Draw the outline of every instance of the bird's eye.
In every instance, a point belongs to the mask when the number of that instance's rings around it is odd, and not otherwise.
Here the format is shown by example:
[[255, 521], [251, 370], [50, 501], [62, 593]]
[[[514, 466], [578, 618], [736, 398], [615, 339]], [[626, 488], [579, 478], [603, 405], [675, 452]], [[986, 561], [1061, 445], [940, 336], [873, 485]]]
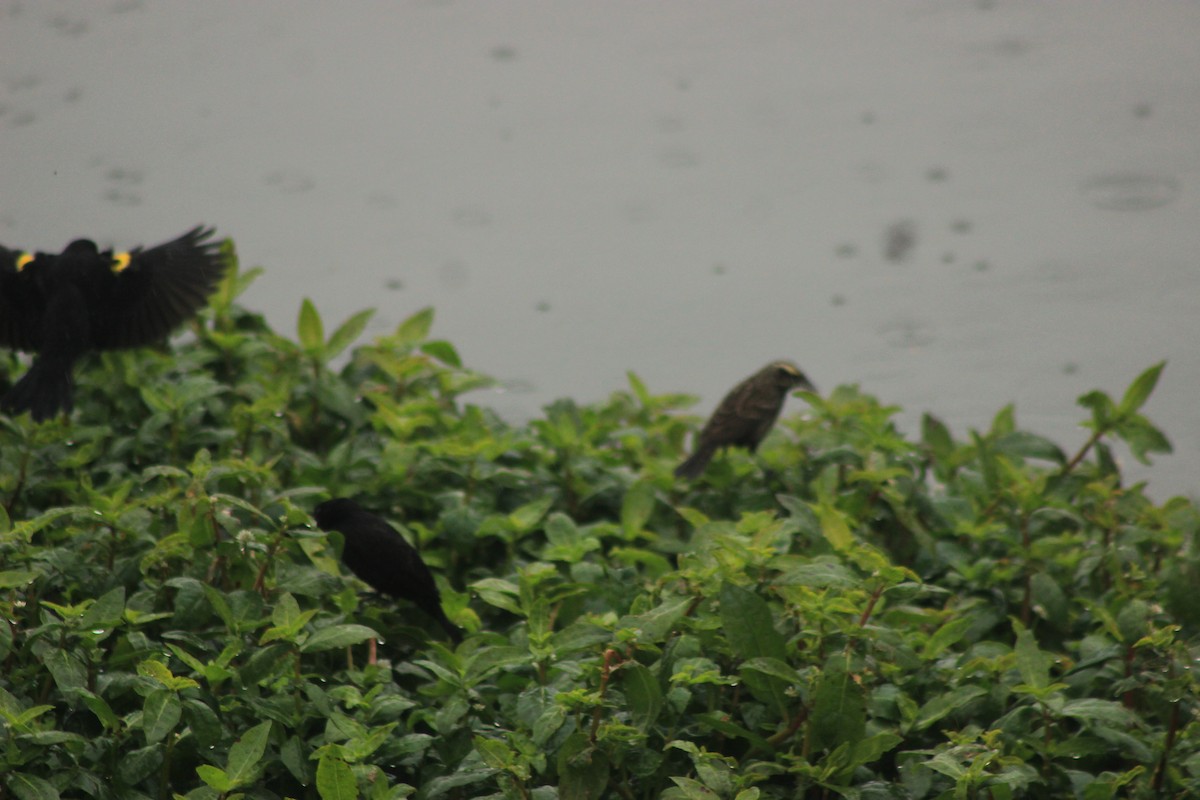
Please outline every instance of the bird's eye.
[[20, 254], [16, 261], [15, 267], [18, 272], [22, 271], [27, 265], [34, 261], [35, 258], [33, 254], [27, 252]]
[[112, 270], [115, 273], [119, 273], [126, 269], [130, 265], [131, 259], [130, 253], [126, 252], [121, 252], [114, 254]]

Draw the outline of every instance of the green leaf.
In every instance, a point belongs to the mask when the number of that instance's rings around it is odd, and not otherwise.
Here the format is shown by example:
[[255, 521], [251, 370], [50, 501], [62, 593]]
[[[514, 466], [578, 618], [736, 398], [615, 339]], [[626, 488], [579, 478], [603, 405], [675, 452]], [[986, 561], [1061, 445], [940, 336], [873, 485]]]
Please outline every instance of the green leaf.
[[654, 486], [648, 481], [637, 481], [625, 493], [622, 503], [621, 512], [621, 523], [627, 538], [631, 538], [641, 533], [654, 510], [656, 499]]
[[1150, 461], [1147, 457], [1149, 453], [1170, 453], [1173, 449], [1169, 441], [1163, 433], [1155, 427], [1144, 416], [1133, 413], [1130, 417], [1123, 418], [1116, 423], [1114, 433], [1128, 445], [1131, 452], [1140, 463], [1148, 465]]
[[466, 658], [464, 674], [468, 682], [472, 684], [481, 681], [490, 673], [496, 670], [515, 665], [528, 665], [530, 661], [529, 648], [506, 646], [481, 647]]
[[629, 706], [630, 716], [634, 724], [643, 732], [648, 731], [657, 719], [663, 707], [663, 695], [659, 684], [650, 669], [635, 661], [631, 661], [624, 664], [619, 672]]
[[1147, 369], [1140, 374], [1127, 389], [1116, 409], [1116, 415], [1123, 417], [1135, 413], [1143, 406], [1154, 390], [1161, 374], [1166, 364], [1164, 360]]
[[326, 753], [319, 758], [316, 776], [317, 789], [321, 800], [356, 800], [359, 796], [357, 783], [352, 770], [347, 762]]
[[665, 598], [659, 605], [639, 615], [623, 617], [619, 622], [619, 627], [631, 627], [639, 629], [646, 640], [653, 642], [662, 641], [676, 627], [695, 601], [690, 596]]
[[941, 752], [921, 763], [925, 766], [958, 782], [967, 775], [967, 770], [954, 754], [949, 752]]
[[1146, 635], [1150, 629], [1152, 610], [1150, 606], [1146, 601], [1139, 599], [1133, 599], [1122, 604], [1117, 614], [1116, 621], [1121, 642], [1131, 645]]
[[632, 391], [642, 407], [647, 408], [652, 405], [652, 398], [643, 381], [631, 370], [626, 372], [628, 382]]
[[274, 641], [281, 640], [294, 641], [300, 636], [300, 632], [317, 613], [319, 609], [309, 609], [302, 612], [296, 600], [290, 593], [285, 591], [277, 600], [271, 618], [274, 625], [263, 633], [259, 640], [260, 645]]
[[694, 779], [686, 777], [671, 776], [671, 780], [675, 783], [677, 788], [686, 800], [719, 800], [720, 795], [708, 788], [698, 781]]
[[514, 751], [505, 743], [497, 739], [492, 739], [476, 735], [473, 740], [475, 748], [484, 762], [491, 768], [499, 770], [508, 770], [513, 764]]
[[709, 712], [696, 714], [695, 719], [707, 727], [728, 737], [742, 739], [762, 752], [769, 753], [775, 749], [768, 740], [733, 722], [725, 716]]
[[225, 772], [217, 767], [210, 765], [199, 765], [196, 769], [197, 774], [206, 784], [219, 792], [225, 793], [234, 787]]
[[207, 584], [202, 584], [202, 589], [212, 609], [222, 621], [230, 632], [237, 633], [239, 628], [237, 620], [234, 616], [226, 596], [215, 588]]
[[1049, 439], [1035, 434], [1022, 431], [1013, 431], [996, 439], [993, 444], [995, 451], [1005, 455], [1026, 458], [1035, 458], [1056, 463], [1061, 465], [1066, 463], [1067, 459], [1061, 448]]
[[845, 589], [859, 586], [862, 580], [844, 564], [832, 560], [818, 559], [788, 569], [777, 578], [775, 584], [783, 586], [805, 586], [815, 588]]
[[[496, 771], [481, 764], [472, 768], [468, 767], [461, 768], [452, 774], [440, 776], [423, 782], [421, 789], [421, 797], [425, 800], [438, 800], [443, 797], [448, 796], [455, 799], [462, 797], [482, 797], [487, 796], [481, 791], [474, 793], [455, 792], [461, 787], [492, 780]], [[563, 797], [560, 787], [560, 798]]]
[[591, 745], [586, 735], [577, 731], [567, 738], [559, 750], [557, 760], [557, 768], [560, 778], [558, 793], [559, 800], [596, 800], [605, 796], [604, 792], [607, 786], [609, 775], [609, 764], [604, 752]]
[[42, 778], [36, 776], [18, 772], [3, 774], [3, 785], [19, 800], [59, 800], [60, 795], [57, 789], [50, 783]]
[[227, 731], [215, 713], [209, 706], [197, 699], [184, 699], [183, 704], [184, 720], [195, 739], [202, 747], [213, 747], [226, 741]]
[[153, 679], [168, 689], [175, 691], [187, 688], [193, 688], [200, 685], [192, 678], [174, 676], [166, 665], [161, 662], [152, 659], [148, 659], [138, 663], [137, 670], [138, 674]]
[[917, 730], [923, 730], [976, 699], [987, 694], [986, 690], [979, 686], [968, 685], [957, 687], [947, 692], [936, 696], [922, 705], [917, 714], [914, 724]]
[[820, 528], [820, 521], [812, 506], [804, 500], [793, 496], [780, 493], [775, 496], [777, 500], [788, 512], [790, 517], [795, 520], [800, 532], [813, 539], [819, 534]]
[[541, 520], [549, 510], [554, 501], [553, 497], [547, 496], [526, 504], [516, 509], [508, 515], [509, 522], [516, 531], [524, 533], [533, 529]]
[[672, 570], [672, 563], [664, 556], [645, 548], [623, 547], [614, 547], [608, 550], [608, 556], [617, 563], [630, 566], [635, 565], [641, 565], [649, 578], [659, 578]]
[[994, 416], [988, 436], [994, 439], [1013, 433], [1016, 429], [1015, 408], [1013, 404], [1009, 404], [1004, 407]]
[[1092, 420], [1086, 425], [1096, 431], [1108, 431], [1116, 414], [1116, 409], [1111, 399], [1104, 393], [1098, 390], [1093, 390], [1079, 397], [1076, 403], [1092, 411]]
[[269, 720], [247, 730], [230, 748], [226, 771], [231, 787], [247, 785], [253, 781], [258, 772], [259, 764], [267, 744], [272, 724]]
[[831, 749], [845, 743], [852, 745], [863, 738], [866, 725], [865, 693], [848, 670], [844, 656], [836, 656], [828, 660], [817, 682], [813, 697], [810, 721], [814, 747]]
[[78, 695], [106, 729], [115, 730], [120, 727], [120, 721], [109, 705], [102, 697], [84, 689], [79, 689]]
[[[725, 582], [720, 591], [720, 609], [723, 631], [736, 656], [748, 661], [761, 658], [770, 658], [782, 662], [785, 657], [785, 641], [774, 627], [771, 612], [765, 601], [754, 592]], [[746, 685], [757, 698], [771, 705], [779, 716], [786, 719], [789, 715], [787, 694], [790, 681], [754, 670], [745, 670], [740, 673]]]
[[784, 660], [786, 655], [784, 638], [774, 627], [773, 619], [766, 601], [754, 592], [729, 583], [723, 583], [720, 592], [720, 609], [723, 630], [735, 654], [742, 659], [767, 657]]
[[720, 756], [698, 750], [691, 754], [693, 765], [700, 780], [704, 787], [710, 790], [719, 798], [726, 798], [733, 794], [734, 788], [730, 765]]
[[291, 736], [280, 749], [280, 760], [296, 780], [302, 784], [307, 784], [311, 779], [311, 774], [305, 754], [305, 747], [298, 736]]
[[462, 367], [461, 359], [455, 347], [449, 342], [442, 340], [425, 341], [420, 347], [420, 351], [452, 367], [458, 368]]
[[300, 648], [301, 652], [315, 652], [349, 646], [366, 640], [370, 638], [379, 638], [379, 634], [367, 626], [356, 624], [341, 624], [326, 627], [318, 630], [311, 635]]
[[798, 686], [804, 682], [799, 673], [783, 660], [770, 657], [759, 657], [746, 660], [739, 668], [743, 671], [751, 671], [775, 678], [786, 683]]
[[595, 537], [582, 534], [570, 517], [559, 512], [555, 512], [549, 515], [544, 527], [547, 543], [542, 558], [547, 561], [564, 561], [570, 563], [576, 563], [584, 559], [587, 553], [601, 549], [601, 544]]
[[710, 521], [709, 517], [696, 509], [684, 506], [680, 506], [675, 509], [678, 514], [694, 528], [698, 529], [702, 527]]
[[156, 743], [137, 749], [124, 751], [117, 767], [117, 774], [121, 780], [130, 785], [136, 785], [148, 777], [162, 766], [164, 748]]
[[89, 519], [96, 522], [102, 521], [101, 517], [93, 508], [86, 506], [67, 506], [50, 509], [31, 520], [17, 522], [12, 528], [12, 534], [28, 543], [36, 533], [64, 518], [70, 517], [74, 518]]
[[293, 595], [285, 591], [276, 600], [271, 617], [273, 624], [278, 627], [286, 627], [301, 618], [299, 606]]
[[945, 461], [954, 452], [954, 443], [949, 429], [941, 420], [929, 413], [925, 413], [922, 417], [922, 440], [933, 454], [935, 459], [939, 461]]
[[[10, 722], [14, 728], [23, 729], [28, 729], [29, 723], [49, 711], [54, 710], [55, 707], [51, 705], [38, 705], [26, 709], [18, 715], [10, 717]], [[0, 710], [5, 716], [9, 716], [6, 711]]]
[[366, 309], [353, 315], [339, 326], [330, 337], [325, 347], [324, 357], [328, 360], [334, 359], [359, 337], [368, 322], [375, 313], [375, 309]]
[[519, 616], [525, 616], [525, 612], [521, 607], [519, 601], [519, 588], [511, 582], [497, 578], [484, 578], [471, 584], [470, 588], [477, 593], [480, 599], [489, 604], [503, 609]]
[[1035, 689], [1043, 689], [1048, 687], [1050, 683], [1048, 664], [1048, 654], [1044, 653], [1039, 649], [1033, 633], [1018, 622], [1014, 621], [1013, 626], [1017, 634], [1017, 639], [1014, 649], [1018, 670], [1024, 683]]
[[1063, 706], [1062, 712], [1063, 716], [1092, 721], [1106, 723], [1121, 728], [1129, 728], [1137, 725], [1139, 721], [1138, 716], [1118, 702], [1097, 698], [1082, 698], [1069, 701]]
[[84, 666], [73, 653], [58, 648], [47, 652], [43, 659], [43, 663], [52, 676], [59, 689], [65, 692], [85, 688], [87, 676]]
[[319, 313], [309, 298], [304, 298], [299, 314], [298, 323], [298, 334], [300, 343], [304, 351], [311, 356], [321, 356], [324, 352], [325, 342], [322, 323]]
[[275, 522], [271, 517], [253, 504], [238, 496], [224, 493], [215, 493], [210, 496], [212, 500], [231, 505], [259, 518], [269, 524]]
[[[247, 270], [243, 270], [237, 277], [233, 290], [233, 297], [236, 298], [245, 292], [254, 281], [265, 271], [263, 267], [259, 266], [255, 266]], [[232, 244], [232, 240], [225, 240]]]
[[1044, 572], [1037, 572], [1030, 577], [1030, 594], [1035, 611], [1053, 627], [1062, 630], [1066, 622], [1070, 618], [1069, 601], [1061, 588], [1051, 575]]
[[953, 617], [944, 623], [926, 642], [921, 654], [922, 660], [933, 660], [949, 647], [958, 642], [976, 622], [974, 618], [967, 616]]
[[402, 322], [398, 327], [394, 335], [399, 345], [414, 345], [427, 337], [432, 326], [435, 310], [431, 307], [425, 307]]
[[148, 744], [153, 744], [162, 741], [175, 727], [178, 723], [182, 714], [182, 709], [178, 696], [173, 692], [165, 688], [154, 690], [147, 696], [143, 706], [142, 727]]
[[[5, 571], [0, 571], [0, 589], [10, 589], [24, 586], [32, 582], [38, 577], [38, 573], [22, 570], [7, 570]], [[3, 512], [3, 505], [0, 503], [0, 512]]]
[[823, 502], [816, 508], [823, 536], [836, 551], [844, 553], [854, 546], [854, 537], [846, 521], [845, 513], [836, 508]]
[[851, 751], [851, 768], [857, 768], [858, 766], [870, 764], [878, 760], [883, 754], [888, 752], [905, 740], [902, 736], [888, 732], [883, 732], [867, 737], [853, 744]]

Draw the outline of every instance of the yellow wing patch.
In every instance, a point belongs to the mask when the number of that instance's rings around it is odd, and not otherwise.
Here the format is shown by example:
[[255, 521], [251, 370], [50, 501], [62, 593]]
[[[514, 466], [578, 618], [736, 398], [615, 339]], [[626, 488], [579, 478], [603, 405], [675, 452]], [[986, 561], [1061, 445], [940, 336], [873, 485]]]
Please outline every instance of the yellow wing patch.
[[15, 267], [18, 272], [22, 271], [26, 266], [35, 260], [35, 256], [31, 253], [27, 252], [22, 252], [16, 260]]
[[131, 262], [131, 256], [129, 252], [118, 252], [113, 255], [113, 260], [112, 271], [118, 274], [127, 268]]

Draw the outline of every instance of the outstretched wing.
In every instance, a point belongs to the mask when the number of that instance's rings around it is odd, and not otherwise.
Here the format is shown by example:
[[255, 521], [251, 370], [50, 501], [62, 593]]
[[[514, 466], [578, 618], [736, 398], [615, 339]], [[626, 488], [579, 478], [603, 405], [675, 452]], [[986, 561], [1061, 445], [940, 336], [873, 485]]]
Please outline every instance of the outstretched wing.
[[212, 239], [215, 229], [198, 226], [175, 240], [144, 250], [139, 247], [128, 254], [128, 263], [120, 261], [112, 266], [112, 279], [104, 281], [103, 296], [96, 298], [92, 336], [96, 349], [111, 349], [143, 346], [163, 340], [178, 326], [193, 316], [204, 306], [222, 278], [227, 266], [220, 253], [220, 241]]
[[46, 303], [45, 298], [35, 278], [36, 262], [30, 262], [29, 254], [0, 246], [0, 346], [19, 350], [36, 351], [41, 345], [42, 319]]

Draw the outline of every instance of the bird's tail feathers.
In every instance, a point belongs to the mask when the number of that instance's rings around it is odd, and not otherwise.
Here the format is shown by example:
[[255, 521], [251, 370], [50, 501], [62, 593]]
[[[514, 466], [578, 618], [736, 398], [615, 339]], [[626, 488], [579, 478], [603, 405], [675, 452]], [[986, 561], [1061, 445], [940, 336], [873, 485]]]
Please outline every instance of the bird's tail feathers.
[[678, 466], [674, 472], [675, 477], [694, 479], [702, 474], [715, 453], [715, 448], [710, 446], [699, 446], [695, 452]]
[[30, 368], [0, 401], [0, 408], [6, 413], [14, 415], [29, 411], [34, 421], [40, 422], [51, 418], [60, 412], [69, 412], [73, 405], [73, 357], [42, 355], [35, 359]]

